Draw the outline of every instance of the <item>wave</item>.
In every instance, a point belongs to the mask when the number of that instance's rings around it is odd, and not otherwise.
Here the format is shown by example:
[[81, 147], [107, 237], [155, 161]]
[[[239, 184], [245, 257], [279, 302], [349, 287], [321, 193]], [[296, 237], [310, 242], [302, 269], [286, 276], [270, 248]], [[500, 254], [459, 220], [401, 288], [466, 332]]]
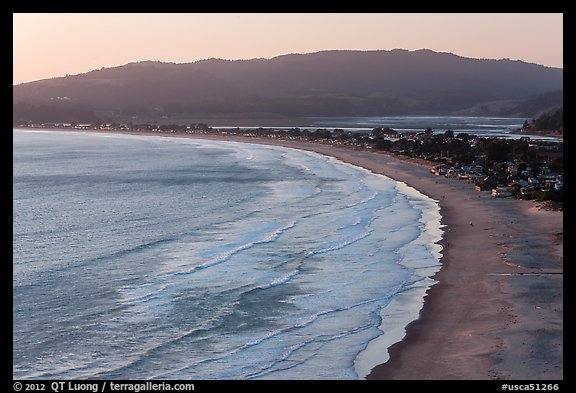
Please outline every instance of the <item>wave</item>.
[[296, 226], [296, 221], [292, 221], [282, 227], [277, 229], [257, 240], [246, 243], [226, 251], [221, 254], [188, 269], [184, 271], [177, 272], [176, 274], [189, 274], [201, 269], [205, 269], [222, 263], [228, 260], [233, 256], [243, 251], [260, 244], [270, 243], [276, 240], [284, 232]]
[[130, 254], [146, 250], [147, 249], [155, 247], [162, 244], [171, 242], [177, 239], [174, 237], [167, 237], [169, 238], [160, 239], [147, 242], [136, 245], [135, 246], [116, 251], [105, 255], [101, 255], [93, 258], [87, 261], [88, 263], [120, 258]]
[[[294, 323], [269, 332], [262, 336], [241, 345], [238, 349], [244, 349], [258, 345], [279, 335], [286, 332], [306, 327], [312, 324], [322, 317], [331, 314], [349, 310], [372, 303], [381, 302], [383, 299], [368, 299], [349, 305], [344, 305], [342, 306], [320, 311], [307, 316]], [[393, 291], [395, 293], [402, 287], [400, 286]]]
[[[146, 286], [143, 285], [139, 287], [133, 288], [119, 288], [118, 291], [121, 295], [126, 295], [131, 292], [134, 293], [132, 296], [126, 297], [126, 296], [121, 299], [120, 302], [123, 303], [146, 302], [156, 298], [172, 284], [165, 284], [156, 289], [140, 294], [136, 293], [140, 291]], [[148, 284], [149, 287], [153, 284]]]
[[366, 323], [349, 330], [326, 336], [315, 337], [296, 344], [291, 346], [275, 359], [249, 372], [240, 375], [238, 379], [250, 379], [262, 377], [262, 376], [276, 372], [289, 370], [305, 363], [317, 355], [317, 351], [312, 351], [309, 355], [298, 361], [293, 361], [285, 367], [273, 369], [278, 364], [289, 359], [293, 354], [312, 344], [323, 344], [341, 339], [367, 330], [373, 328], [373, 323]]
[[332, 246], [309, 252], [305, 255], [310, 256], [327, 253], [339, 250], [351, 245], [369, 236], [374, 230], [370, 227], [367, 231], [355, 237]]
[[256, 289], [267, 289], [276, 286], [284, 284], [290, 281], [297, 275], [300, 273], [300, 269], [296, 269], [283, 275], [278, 278], [271, 281], [265, 284], [260, 285], [255, 288]]
[[[303, 360], [283, 369], [277, 370], [271, 370], [275, 365], [288, 359], [294, 353], [313, 343], [324, 343], [337, 340], [364, 331], [373, 327], [379, 317], [376, 313], [370, 313], [372, 321], [357, 326], [350, 330], [340, 331], [333, 334], [316, 336], [295, 344], [291, 346], [274, 359], [249, 372], [242, 374], [239, 379], [255, 378], [270, 372], [279, 371], [292, 368], [305, 362], [316, 354], [314, 353]], [[321, 318], [331, 314], [350, 310], [359, 307], [375, 303], [383, 304], [387, 302], [390, 297], [401, 289], [399, 285], [386, 297], [382, 299], [368, 299], [353, 304], [320, 311], [298, 322], [280, 329], [270, 332], [259, 338], [243, 345], [240, 349], [258, 345], [279, 335], [295, 329], [300, 329], [308, 326], [316, 322]]]
[[[166, 272], [161, 280], [156, 284], [145, 284], [134, 287], [119, 288], [118, 291], [121, 296], [120, 303], [127, 305], [132, 306], [132, 315], [136, 317], [140, 321], [154, 317], [157, 317], [158, 313], [162, 313], [167, 311], [167, 307], [171, 304], [172, 300], [170, 295], [174, 292], [184, 287], [187, 283], [182, 279], [178, 279], [178, 276], [183, 277], [197, 271], [205, 269], [222, 263], [228, 260], [235, 255], [258, 245], [273, 242], [287, 230], [296, 226], [296, 222], [292, 221], [266, 234], [255, 240], [230, 249], [216, 256], [190, 268], [179, 271]], [[298, 274], [300, 270], [296, 269], [269, 282], [255, 287], [251, 284], [248, 291], [259, 289], [266, 289], [286, 283]]]
[[[309, 339], [305, 341], [291, 346], [285, 351], [277, 358], [270, 362], [261, 366], [254, 370], [249, 371], [242, 374], [237, 378], [241, 380], [256, 378], [269, 373], [272, 368], [279, 363], [288, 359], [292, 354], [314, 342], [315, 342], [315, 339]], [[315, 356], [317, 354], [313, 352], [302, 360], [294, 363], [290, 366], [284, 368], [281, 370], [287, 370], [294, 367], [304, 363]]]
[[356, 206], [367, 203], [370, 201], [375, 199], [379, 194], [378, 192], [374, 192], [373, 194], [359, 201], [352, 203], [349, 204], [344, 207], [349, 208], [354, 207]]
[[354, 217], [354, 222], [350, 224], [346, 224], [337, 228], [339, 231], [347, 229], [352, 228], [361, 224], [362, 223], [362, 219], [359, 217]]
[[[153, 379], [171, 376], [183, 377], [177, 374], [200, 365], [214, 363], [221, 364], [226, 359], [256, 347], [283, 334], [308, 327], [323, 317], [336, 313], [345, 311], [375, 303], [381, 305], [386, 304], [393, 295], [399, 290], [400, 286], [390, 291], [384, 298], [376, 299], [369, 299], [351, 304], [319, 311], [300, 319], [292, 324], [288, 324], [245, 342], [234, 348], [218, 354], [213, 353], [211, 357], [206, 359], [198, 359], [174, 369], [154, 375]], [[276, 364], [286, 359], [299, 350], [313, 343], [323, 343], [339, 339], [372, 328], [375, 320], [352, 329], [324, 336], [315, 336], [298, 343], [293, 344], [271, 360], [253, 370], [247, 371], [239, 375], [232, 375], [230, 379], [247, 379], [254, 378], [266, 373]], [[173, 345], [182, 340], [201, 333], [200, 331], [190, 331], [147, 350], [140, 355], [138, 359], [122, 367], [122, 370], [142, 361], [153, 351], [168, 345]], [[204, 329], [204, 334], [211, 334], [211, 329]], [[377, 313], [370, 313], [373, 320]], [[243, 359], [248, 355], [244, 354]], [[296, 366], [294, 365], [286, 369]]]
[[[49, 340], [50, 330], [42, 337], [44, 348], [54, 349], [54, 357], [43, 356], [32, 339], [25, 342], [31, 348], [17, 353], [16, 371], [24, 376], [22, 365], [46, 372], [51, 368], [53, 378], [231, 378], [324, 377], [332, 375], [355, 379], [351, 363], [362, 344], [378, 334], [377, 311], [413, 279], [434, 268], [425, 246], [431, 237], [417, 235], [434, 227], [435, 218], [406, 211], [428, 209], [425, 203], [392, 200], [399, 190], [383, 180], [326, 158], [316, 161], [293, 151], [282, 155], [263, 147], [229, 147], [214, 142], [210, 146], [226, 152], [216, 161], [213, 154], [202, 153], [186, 166], [202, 169], [201, 158], [217, 162], [213, 172], [227, 174], [221, 178], [206, 174], [215, 181], [192, 190], [176, 188], [178, 200], [193, 200], [207, 194], [211, 200], [188, 204], [181, 210], [163, 195], [152, 203], [141, 197], [141, 191], [131, 188], [135, 202], [129, 207], [165, 205], [178, 216], [158, 211], [158, 221], [136, 221], [123, 231], [111, 230], [115, 243], [103, 238], [99, 258], [82, 257], [82, 267], [62, 272], [80, 291], [89, 286], [100, 288], [96, 296], [81, 296], [57, 321], [71, 327], [55, 348]], [[245, 172], [265, 170], [246, 189], [250, 192], [223, 192]], [[109, 229], [120, 228], [137, 215], [123, 219], [119, 214], [97, 224]], [[175, 142], [168, 159], [195, 156], [187, 151], [179, 152]], [[81, 350], [95, 342], [103, 342], [96, 355]], [[128, 162], [137, 170], [143, 154], [134, 154]], [[65, 358], [67, 350], [78, 354], [73, 363]], [[123, 243], [120, 235], [128, 232], [137, 234]], [[110, 259], [86, 271], [85, 264]], [[205, 144], [199, 142], [186, 148], [204, 150]], [[51, 291], [69, 290], [52, 284]], [[63, 338], [74, 337], [73, 342], [63, 342]], [[282, 184], [275, 193], [269, 191]], [[176, 186], [185, 187], [187, 180]], [[77, 314], [76, 309], [89, 310]]]

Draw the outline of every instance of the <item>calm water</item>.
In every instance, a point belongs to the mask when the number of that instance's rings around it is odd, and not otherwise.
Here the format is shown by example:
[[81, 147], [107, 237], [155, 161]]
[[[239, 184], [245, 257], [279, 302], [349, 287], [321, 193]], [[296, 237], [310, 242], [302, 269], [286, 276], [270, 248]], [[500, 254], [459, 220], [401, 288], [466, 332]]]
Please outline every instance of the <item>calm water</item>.
[[[326, 128], [330, 129], [339, 128], [349, 131], [367, 132], [376, 127], [388, 127], [401, 132], [421, 132], [430, 127], [434, 133], [443, 133], [447, 130], [453, 130], [456, 134], [462, 132], [484, 137], [512, 138], [517, 139], [526, 135], [518, 132], [525, 120], [532, 120], [525, 118], [482, 117], [468, 116], [389, 116], [383, 117], [376, 116], [372, 117], [313, 117], [303, 120], [299, 128], [314, 130], [318, 128]], [[556, 141], [562, 141], [561, 138], [545, 136], [528, 135], [533, 139]], [[273, 127], [290, 129], [295, 125], [287, 127]], [[235, 127], [221, 127], [215, 126], [215, 128], [237, 128]], [[256, 128], [256, 126], [242, 128]]]
[[[412, 291], [421, 297], [421, 289], [434, 283], [428, 277], [438, 270], [440, 227], [436, 202], [392, 180], [320, 155], [277, 147], [176, 138], [13, 130], [13, 378], [200, 379], [355, 379], [364, 377], [367, 365], [357, 364], [369, 343], [386, 335], [383, 318], [391, 301]], [[414, 318], [414, 309], [394, 313], [404, 325]]]
[[427, 128], [431, 128], [436, 132], [443, 132], [449, 129], [459, 132], [467, 132], [482, 136], [487, 134], [504, 135], [512, 134], [524, 125], [525, 118], [474, 117], [470, 116], [391, 116], [387, 117], [345, 117], [337, 118], [315, 119], [319, 124], [334, 125], [348, 125], [358, 127], [365, 127], [369, 129], [376, 127], [389, 127], [399, 131], [408, 131], [421, 132]]

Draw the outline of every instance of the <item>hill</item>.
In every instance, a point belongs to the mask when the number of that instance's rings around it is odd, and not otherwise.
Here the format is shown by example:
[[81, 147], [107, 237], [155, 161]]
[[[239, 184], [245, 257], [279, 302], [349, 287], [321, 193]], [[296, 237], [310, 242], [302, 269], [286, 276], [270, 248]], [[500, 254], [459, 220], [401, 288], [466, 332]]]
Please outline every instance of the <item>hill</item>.
[[424, 50], [410, 51], [397, 49], [389, 51], [328, 51], [306, 54], [289, 54], [270, 59], [232, 60], [213, 59], [181, 64], [146, 61], [97, 70], [77, 75], [48, 79], [13, 86], [14, 120], [55, 121], [90, 121], [95, 118], [113, 120], [129, 118], [146, 119], [257, 113], [263, 116], [373, 116], [423, 114], [432, 115], [447, 115], [494, 101], [523, 100], [554, 90], [563, 89], [563, 70], [519, 61], [466, 58], [452, 54]]
[[472, 116], [490, 116], [519, 117], [534, 118], [543, 113], [563, 106], [563, 89], [540, 94], [526, 98], [503, 100], [498, 101], [481, 103], [470, 108], [456, 112], [457, 115]]

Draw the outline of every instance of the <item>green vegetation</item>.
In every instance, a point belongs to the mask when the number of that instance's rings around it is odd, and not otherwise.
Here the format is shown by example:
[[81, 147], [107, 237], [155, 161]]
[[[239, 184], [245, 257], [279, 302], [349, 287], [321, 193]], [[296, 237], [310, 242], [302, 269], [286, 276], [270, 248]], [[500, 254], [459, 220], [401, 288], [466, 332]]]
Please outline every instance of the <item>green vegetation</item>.
[[535, 133], [540, 133], [555, 132], [563, 134], [563, 107], [559, 107], [554, 109], [544, 112], [531, 122], [525, 121], [522, 129], [525, 131]]
[[554, 110], [544, 113], [538, 117], [535, 121], [535, 126], [536, 130], [546, 130], [563, 131], [563, 106]]

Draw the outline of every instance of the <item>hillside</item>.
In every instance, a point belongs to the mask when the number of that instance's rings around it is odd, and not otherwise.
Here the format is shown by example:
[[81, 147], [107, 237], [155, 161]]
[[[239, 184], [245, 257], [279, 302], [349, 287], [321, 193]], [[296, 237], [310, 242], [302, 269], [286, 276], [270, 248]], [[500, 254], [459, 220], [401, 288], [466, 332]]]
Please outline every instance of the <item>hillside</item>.
[[470, 116], [490, 116], [519, 117], [534, 118], [547, 111], [555, 109], [563, 106], [563, 89], [540, 94], [526, 98], [513, 99], [482, 103], [466, 109], [456, 112], [457, 115]]
[[463, 58], [457, 55], [426, 50], [408, 51], [399, 49], [388, 51], [327, 51], [308, 54], [290, 54], [268, 59], [239, 60], [235, 61], [212, 59], [182, 64], [145, 61], [97, 70], [77, 75], [43, 80], [13, 86], [14, 120], [53, 121], [89, 121], [93, 119], [112, 120], [125, 118], [146, 119], [165, 117], [171, 118], [210, 115], [257, 113], [263, 116], [370, 116], [424, 114], [444, 115], [466, 110], [485, 103], [510, 100], [519, 102], [550, 91], [563, 89], [563, 70], [519, 61]]
[[544, 134], [556, 133], [562, 135], [563, 133], [563, 107], [559, 107], [561, 108], [556, 108], [541, 114], [529, 124], [525, 124], [524, 131], [529, 133]]

